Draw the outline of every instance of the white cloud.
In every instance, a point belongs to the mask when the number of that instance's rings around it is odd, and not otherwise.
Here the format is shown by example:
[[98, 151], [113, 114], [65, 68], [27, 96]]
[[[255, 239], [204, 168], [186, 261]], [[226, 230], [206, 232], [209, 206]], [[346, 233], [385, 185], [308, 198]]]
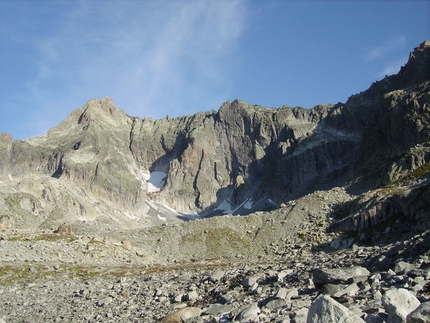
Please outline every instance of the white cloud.
[[385, 42], [381, 45], [368, 50], [363, 56], [364, 61], [368, 62], [380, 58], [384, 57], [390, 52], [393, 50], [403, 46], [406, 42], [406, 38], [404, 35], [400, 35], [396, 37], [389, 40]]
[[[65, 101], [77, 94], [86, 96], [85, 100], [98, 96], [108, 95], [129, 114], [140, 116], [164, 117], [167, 113], [181, 115], [182, 109], [203, 101], [207, 104], [213, 104], [214, 99], [219, 104], [228, 97], [229, 81], [226, 75], [234, 65], [235, 44], [240, 36], [245, 24], [245, 10], [243, 1], [144, 1], [104, 2], [102, 7], [99, 2], [76, 2], [72, 8], [63, 8], [57, 22], [48, 34], [38, 35], [32, 38], [38, 55], [33, 59], [40, 72], [28, 83], [29, 90], [35, 98], [45, 96], [48, 87], [51, 92], [52, 104], [58, 102], [61, 96]], [[194, 112], [202, 107], [194, 106]], [[45, 97], [45, 103], [49, 104], [50, 100]]]

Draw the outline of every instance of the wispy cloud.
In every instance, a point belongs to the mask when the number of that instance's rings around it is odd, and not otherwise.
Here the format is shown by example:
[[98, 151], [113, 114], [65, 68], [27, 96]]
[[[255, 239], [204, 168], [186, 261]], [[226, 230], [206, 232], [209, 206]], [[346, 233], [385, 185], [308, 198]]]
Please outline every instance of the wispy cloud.
[[[102, 7], [99, 2], [76, 2], [74, 8], [59, 8], [61, 14], [48, 33], [34, 36], [33, 42], [38, 54], [33, 58], [39, 72], [27, 85], [33, 97], [44, 96], [46, 104], [57, 104], [61, 96], [65, 101], [79, 94], [87, 99], [98, 96], [110, 95], [116, 103], [130, 114], [141, 116], [163, 117], [167, 114], [178, 115], [188, 107], [193, 106], [193, 113], [197, 109], [205, 109], [207, 104], [219, 104], [228, 97], [229, 85], [228, 71], [234, 68], [235, 47], [244, 27], [246, 14], [243, 1], [142, 1], [104, 2]], [[51, 91], [51, 101], [46, 96], [48, 87]], [[204, 100], [205, 106], [196, 106]]]
[[390, 52], [405, 45], [406, 43], [406, 38], [404, 35], [400, 35], [396, 37], [389, 40], [385, 42], [381, 45], [377, 46], [366, 51], [363, 55], [363, 59], [367, 62], [372, 61], [376, 59], [384, 57]]

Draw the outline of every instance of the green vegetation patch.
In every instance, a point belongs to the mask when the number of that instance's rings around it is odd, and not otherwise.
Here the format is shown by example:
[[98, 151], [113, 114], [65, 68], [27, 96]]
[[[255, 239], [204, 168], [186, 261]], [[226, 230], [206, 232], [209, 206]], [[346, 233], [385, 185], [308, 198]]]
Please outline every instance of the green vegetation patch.
[[70, 235], [57, 233], [53, 233], [49, 232], [51, 233], [40, 233], [36, 234], [26, 233], [21, 233], [5, 238], [9, 241], [45, 241], [52, 242], [61, 241], [72, 242], [78, 239], [74, 235]]
[[19, 193], [15, 193], [8, 195], [5, 199], [5, 203], [9, 209], [13, 210], [17, 208], [23, 208], [19, 205], [24, 199], [28, 199], [33, 205], [38, 205], [39, 207], [39, 201], [32, 195], [28, 193], [25, 193], [21, 192]]
[[38, 264], [26, 265], [8, 264], [6, 265], [0, 266], [0, 286], [6, 286], [16, 284], [32, 283], [45, 278], [55, 279], [56, 276], [66, 276], [70, 278], [79, 278], [84, 279], [93, 277], [104, 273], [108, 271], [108, 268], [102, 268], [94, 266], [74, 265], [63, 264], [55, 269], [53, 266], [44, 264], [45, 265]]
[[222, 256], [229, 253], [233, 250], [240, 252], [248, 248], [250, 244], [249, 238], [244, 236], [232, 229], [227, 227], [223, 227], [219, 228], [213, 228], [186, 235], [182, 239], [182, 244], [186, 244], [188, 248], [192, 248], [197, 250], [202, 248], [202, 247], [206, 249], [205, 253], [209, 256]]
[[426, 162], [426, 163], [417, 168], [409, 173], [403, 177], [393, 182], [391, 185], [404, 185], [411, 182], [411, 181], [416, 180], [425, 176], [429, 174], [430, 172], [430, 162]]

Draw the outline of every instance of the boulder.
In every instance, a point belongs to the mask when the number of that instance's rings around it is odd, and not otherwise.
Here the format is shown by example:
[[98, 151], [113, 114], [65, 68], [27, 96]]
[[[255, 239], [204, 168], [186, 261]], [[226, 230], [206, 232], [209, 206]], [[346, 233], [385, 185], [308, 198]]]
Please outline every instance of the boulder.
[[205, 314], [210, 315], [220, 315], [220, 314], [229, 312], [231, 309], [231, 305], [230, 305], [215, 303], [216, 304], [211, 304], [204, 312]]
[[194, 291], [191, 291], [184, 295], [184, 300], [187, 301], [192, 301], [196, 300], [199, 296], [197, 292], [198, 291], [192, 290]]
[[272, 310], [283, 307], [287, 305], [286, 301], [284, 299], [277, 298], [270, 300], [264, 307], [265, 309]]
[[200, 308], [194, 307], [185, 307], [165, 317], [161, 322], [162, 323], [181, 323], [189, 319], [200, 315], [202, 311]]
[[409, 263], [407, 262], [401, 261], [397, 263], [396, 263], [393, 270], [397, 274], [407, 274], [410, 270], [417, 269], [415, 265]]
[[330, 296], [323, 295], [316, 299], [309, 309], [306, 322], [309, 323], [332, 323], [336, 322], [349, 323], [366, 323], [362, 319], [350, 311], [344, 306], [334, 300]]
[[307, 308], [302, 308], [298, 310], [294, 313], [294, 316], [292, 322], [295, 323], [306, 323], [307, 318], [309, 311]]
[[352, 266], [354, 267], [342, 268], [336, 268], [332, 269], [328, 268], [323, 269], [319, 269], [313, 272], [313, 279], [314, 285], [318, 288], [320, 288], [327, 284], [331, 284], [361, 282], [366, 281], [370, 273], [366, 268], [358, 266]]
[[56, 231], [56, 233], [71, 235], [73, 235], [73, 233], [72, 226], [70, 224], [64, 223], [60, 225]]
[[275, 299], [276, 298], [287, 300], [291, 300], [291, 298], [299, 296], [297, 288], [287, 289], [283, 287], [281, 287], [277, 292], [275, 295]]
[[407, 315], [406, 319], [406, 323], [430, 323], [430, 302], [425, 302], [420, 305], [413, 311]]
[[420, 305], [420, 303], [417, 298], [413, 295], [406, 289], [394, 289], [394, 288], [387, 291], [383, 296], [381, 300], [383, 305], [385, 309], [388, 314], [388, 322], [397, 323], [406, 323], [406, 317]]
[[238, 315], [236, 319], [240, 321], [252, 319], [256, 318], [261, 311], [258, 305], [258, 303], [253, 303], [241, 311]]
[[247, 287], [251, 287], [255, 284], [263, 277], [263, 273], [256, 273], [258, 274], [248, 276], [243, 279], [241, 283], [242, 286]]
[[342, 284], [330, 284], [324, 285], [323, 289], [322, 290], [324, 294], [329, 294], [327, 295], [339, 297], [343, 295], [347, 295], [352, 296], [356, 295], [359, 290], [358, 284], [354, 283], [350, 285]]
[[220, 269], [217, 269], [210, 275], [209, 280], [213, 282], [217, 282], [221, 280], [225, 275], [225, 271]]
[[352, 244], [354, 242], [354, 238], [351, 238], [347, 239], [340, 237], [336, 237], [330, 244], [330, 246], [331, 248], [339, 250], [349, 248]]

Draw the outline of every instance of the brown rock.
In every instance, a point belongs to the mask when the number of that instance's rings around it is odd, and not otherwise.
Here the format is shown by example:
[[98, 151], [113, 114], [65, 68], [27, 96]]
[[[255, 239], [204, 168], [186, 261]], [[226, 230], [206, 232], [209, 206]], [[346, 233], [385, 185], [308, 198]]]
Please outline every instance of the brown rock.
[[71, 235], [73, 235], [72, 225], [64, 223], [60, 225], [56, 231], [56, 233]]
[[121, 242], [124, 248], [128, 250], [131, 250], [132, 247], [130, 241], [128, 240], [124, 240]]

